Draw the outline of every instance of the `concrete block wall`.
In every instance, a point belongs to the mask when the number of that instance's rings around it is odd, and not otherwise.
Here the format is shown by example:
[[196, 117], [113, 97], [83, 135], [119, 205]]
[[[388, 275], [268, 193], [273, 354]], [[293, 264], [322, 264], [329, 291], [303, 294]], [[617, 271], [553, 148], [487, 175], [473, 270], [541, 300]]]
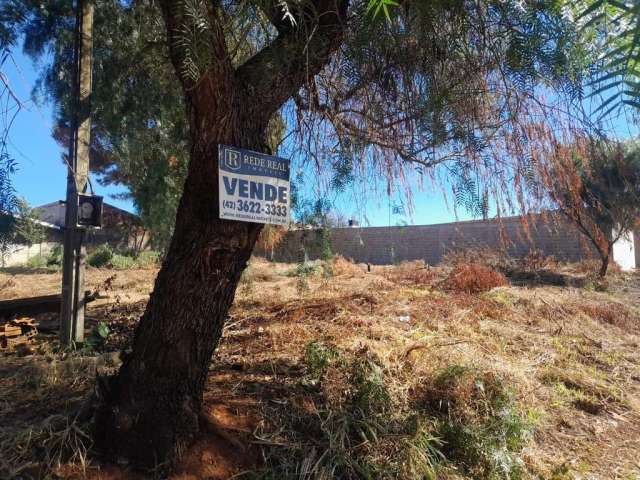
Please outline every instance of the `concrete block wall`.
[[[563, 261], [575, 261], [596, 257], [595, 250], [573, 226], [560, 218], [534, 216], [529, 219], [526, 229], [518, 216], [500, 220], [472, 221], [433, 225], [394, 227], [340, 228], [330, 230], [331, 251], [356, 261], [382, 265], [421, 259], [432, 265], [438, 264], [447, 252], [472, 247], [487, 247], [504, 251], [515, 257], [525, 256], [531, 249], [538, 249]], [[321, 232], [312, 230], [296, 230], [289, 233], [285, 239], [273, 252], [273, 261], [296, 262], [304, 259], [305, 253], [310, 260], [321, 256]], [[271, 259], [271, 252], [256, 252]]]

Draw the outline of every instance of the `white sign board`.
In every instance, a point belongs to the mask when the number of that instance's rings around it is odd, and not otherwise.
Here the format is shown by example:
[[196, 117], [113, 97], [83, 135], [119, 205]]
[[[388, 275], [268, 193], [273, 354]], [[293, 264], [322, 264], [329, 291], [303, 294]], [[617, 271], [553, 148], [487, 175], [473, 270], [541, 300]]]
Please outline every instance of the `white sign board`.
[[237, 148], [219, 145], [219, 210], [221, 219], [233, 220], [257, 223], [284, 225], [289, 224], [290, 196], [290, 160]]

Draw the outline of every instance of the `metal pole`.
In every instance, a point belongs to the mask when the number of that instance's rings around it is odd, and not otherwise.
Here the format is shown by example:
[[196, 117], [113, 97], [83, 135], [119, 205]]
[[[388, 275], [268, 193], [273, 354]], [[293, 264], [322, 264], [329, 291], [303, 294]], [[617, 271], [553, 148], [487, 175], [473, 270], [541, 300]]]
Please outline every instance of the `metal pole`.
[[62, 297], [60, 339], [63, 345], [68, 345], [74, 342], [84, 342], [84, 276], [86, 251], [83, 244], [84, 230], [77, 227], [78, 207], [78, 193], [84, 193], [87, 187], [89, 167], [91, 78], [92, 74], [92, 39], [93, 5], [92, 0], [78, 0], [74, 48], [73, 95], [74, 102], [71, 108], [69, 158], [67, 182], [63, 263]]

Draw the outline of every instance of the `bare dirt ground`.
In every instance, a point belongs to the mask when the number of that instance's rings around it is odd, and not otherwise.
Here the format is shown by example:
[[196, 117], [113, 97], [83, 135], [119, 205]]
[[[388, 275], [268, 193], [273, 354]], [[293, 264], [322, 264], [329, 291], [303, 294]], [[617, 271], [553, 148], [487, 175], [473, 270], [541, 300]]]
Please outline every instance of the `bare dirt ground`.
[[[328, 384], [315, 391], [308, 386], [309, 368], [304, 359], [311, 341], [357, 356], [365, 352], [379, 359], [391, 389], [407, 402], [441, 370], [462, 364], [506, 378], [513, 387], [520, 409], [535, 419], [535, 432], [520, 454], [529, 479], [640, 479], [640, 276], [632, 274], [617, 275], [605, 292], [595, 288], [535, 285], [498, 287], [483, 293], [471, 294], [441, 289], [442, 272], [415, 264], [396, 267], [375, 267], [369, 274], [364, 267], [341, 262], [331, 274], [295, 275], [295, 266], [255, 261], [241, 284], [221, 344], [212, 361], [205, 398], [205, 410], [217, 425], [190, 449], [172, 479], [225, 479], [263, 469], [282, 448], [289, 448], [288, 418], [306, 419], [321, 415], [333, 394]], [[121, 271], [91, 269], [86, 273], [90, 289], [98, 289], [105, 297], [89, 305], [87, 330], [104, 321], [112, 332], [99, 354], [59, 353], [54, 334], [41, 334], [34, 346], [19, 352], [0, 353], [0, 478], [146, 478], [127, 471], [125, 466], [104, 465], [83, 447], [67, 448], [72, 443], [88, 444], [87, 432], [66, 430], [56, 437], [49, 426], [82, 403], [92, 386], [94, 374], [117, 367], [117, 356], [107, 353], [126, 347], [153, 285], [154, 269]], [[10, 273], [0, 273], [0, 299], [58, 292], [60, 273]], [[437, 478], [477, 478], [461, 469]]]

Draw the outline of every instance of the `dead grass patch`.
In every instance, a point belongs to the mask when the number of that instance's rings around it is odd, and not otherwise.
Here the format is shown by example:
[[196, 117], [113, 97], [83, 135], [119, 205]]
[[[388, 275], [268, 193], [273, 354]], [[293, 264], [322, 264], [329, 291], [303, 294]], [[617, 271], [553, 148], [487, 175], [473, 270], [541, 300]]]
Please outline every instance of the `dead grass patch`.
[[640, 315], [637, 311], [617, 302], [601, 302], [599, 303], [593, 303], [580, 306], [580, 310], [586, 315], [597, 321], [612, 325], [628, 330], [637, 331], [640, 324]]
[[[226, 478], [247, 469], [252, 471], [237, 478], [296, 478], [455, 479], [483, 479], [506, 457], [511, 477], [497, 474], [492, 478], [515, 479], [518, 471], [551, 480], [557, 471], [605, 479], [614, 471], [635, 471], [640, 443], [640, 420], [637, 416], [640, 393], [640, 341], [631, 323], [624, 330], [610, 326], [625, 315], [607, 315], [611, 302], [629, 308], [633, 322], [638, 312], [631, 306], [636, 284], [620, 284], [606, 294], [586, 289], [543, 286], [496, 288], [479, 295], [435, 288], [453, 267], [427, 268], [421, 261], [394, 267], [375, 267], [372, 272], [308, 276], [309, 290], [302, 297], [296, 293], [295, 279], [283, 275], [295, 266], [262, 262], [255, 267], [274, 274], [254, 283], [252, 292], [240, 291], [212, 365], [204, 397], [207, 411], [224, 409], [223, 435], [198, 439], [175, 478]], [[37, 345], [34, 357], [0, 356], [2, 437], [14, 439], [27, 428], [39, 429], [47, 417], [76, 409], [93, 383], [93, 370], [80, 368], [78, 384], [64, 380], [75, 366], [63, 366], [58, 355]], [[143, 293], [151, 288], [153, 272], [119, 274], [107, 298], [90, 305], [88, 317], [108, 324], [113, 333], [107, 340], [108, 350], [126, 347], [145, 304], [142, 295], [130, 296], [132, 288]], [[140, 479], [118, 466], [102, 466], [93, 458], [85, 478]], [[43, 468], [34, 478], [57, 474], [35, 450], [25, 449], [25, 458]], [[37, 283], [39, 275], [15, 277], [11, 293]], [[97, 285], [109, 278], [109, 272], [91, 271], [90, 283]], [[84, 478], [82, 471], [69, 474], [57, 473], [64, 478]], [[533, 439], [530, 428], [540, 414], [541, 419]], [[431, 271], [436, 279], [418, 277], [422, 271]], [[247, 447], [246, 461], [237, 444]], [[12, 478], [2, 470], [0, 478]], [[321, 347], [310, 353], [311, 344]]]
[[391, 269], [387, 274], [387, 278], [391, 281], [399, 285], [432, 286], [441, 274], [439, 270], [428, 265], [424, 261], [420, 260], [419, 261], [405, 262], [396, 267]]
[[505, 275], [478, 263], [457, 263], [447, 277], [440, 283], [440, 287], [446, 291], [473, 294], [485, 292], [497, 287], [509, 285]]
[[344, 257], [340, 255], [335, 255], [330, 261], [331, 272], [333, 276], [359, 277], [365, 274], [362, 268], [354, 263], [353, 261]]
[[556, 392], [570, 401], [579, 409], [587, 411], [590, 413], [595, 410], [601, 410], [608, 405], [630, 408], [626, 399], [623, 390], [618, 386], [597, 378], [589, 374], [584, 371], [565, 367], [550, 367], [540, 372], [540, 380], [544, 383], [550, 385], [555, 386]]

